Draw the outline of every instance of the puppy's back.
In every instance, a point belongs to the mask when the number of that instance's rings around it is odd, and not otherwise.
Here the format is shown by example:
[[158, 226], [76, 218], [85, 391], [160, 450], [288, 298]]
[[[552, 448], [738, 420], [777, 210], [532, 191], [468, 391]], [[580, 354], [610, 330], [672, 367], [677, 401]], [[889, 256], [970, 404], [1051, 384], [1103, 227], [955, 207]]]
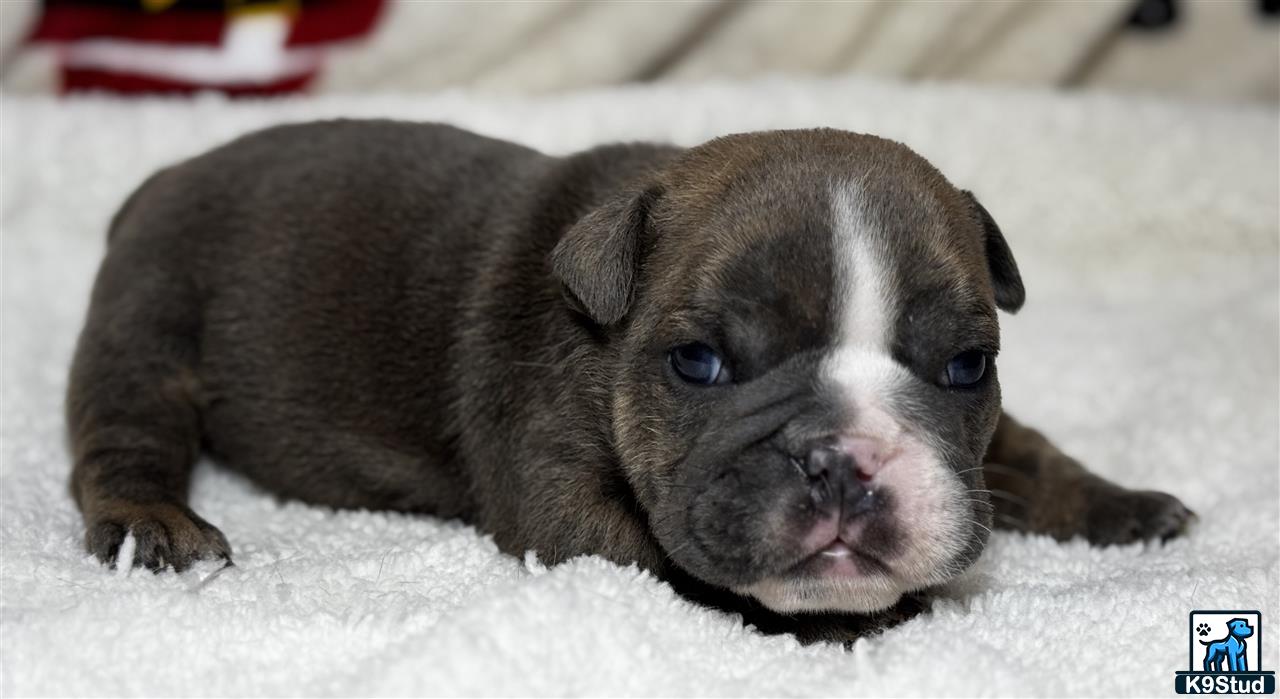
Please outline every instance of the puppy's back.
[[115, 218], [72, 369], [66, 410], [74, 453], [73, 491], [86, 515], [90, 550], [113, 559], [124, 531], [153, 522], [164, 543], [147, 555], [173, 562], [230, 552], [220, 534], [184, 506], [188, 469], [202, 447], [276, 492], [334, 506], [377, 506], [460, 515], [469, 510], [465, 480], [451, 465], [446, 408], [454, 393], [445, 361], [462, 293], [485, 249], [498, 244], [488, 219], [527, 196], [518, 187], [555, 161], [534, 151], [448, 127], [381, 121], [337, 121], [271, 128], [156, 173], [130, 197]]

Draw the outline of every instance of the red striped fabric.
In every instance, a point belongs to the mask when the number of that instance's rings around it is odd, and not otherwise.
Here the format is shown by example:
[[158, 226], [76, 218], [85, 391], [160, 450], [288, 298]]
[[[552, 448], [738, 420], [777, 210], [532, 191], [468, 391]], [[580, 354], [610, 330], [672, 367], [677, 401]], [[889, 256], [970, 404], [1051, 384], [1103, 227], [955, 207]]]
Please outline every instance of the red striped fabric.
[[[186, 46], [216, 50], [224, 44], [228, 26], [239, 13], [273, 13], [289, 21], [280, 51], [294, 48], [300, 52], [320, 48], [331, 43], [363, 37], [373, 30], [384, 8], [384, 0], [303, 0], [280, 2], [245, 0], [178, 0], [161, 11], [147, 9], [141, 0], [45, 0], [40, 17], [29, 36], [30, 41], [75, 47], [79, 42], [101, 40], [121, 42], [128, 53], [130, 44], [148, 45], [179, 51]], [[205, 73], [180, 74], [175, 80], [173, 70], [146, 71], [147, 63], [163, 59], [136, 56], [155, 55], [154, 49], [150, 54], [133, 50], [134, 60], [86, 59], [74, 64], [62, 59], [62, 92], [98, 90], [120, 93], [190, 93], [211, 89], [236, 96], [281, 94], [305, 89], [317, 76], [318, 68], [286, 75], [274, 80], [235, 80], [220, 80], [217, 84], [183, 81], [181, 77], [200, 81]], [[121, 50], [115, 47], [112, 55], [118, 58]]]
[[228, 18], [225, 12], [172, 11], [149, 13], [118, 6], [98, 6], [86, 4], [46, 4], [37, 23], [29, 37], [30, 41], [64, 43], [90, 38], [117, 38], [156, 43], [215, 45], [220, 42]]
[[[218, 11], [183, 9], [180, 2], [170, 9], [159, 12], [150, 12], [113, 3], [98, 4], [83, 0], [79, 2], [46, 3], [29, 39], [38, 42], [67, 42], [89, 38], [113, 38], [162, 43], [215, 45], [219, 43], [229, 15], [229, 10]], [[302, 2], [287, 43], [288, 46], [323, 44], [361, 37], [371, 32], [384, 8], [384, 0], [312, 0]]]

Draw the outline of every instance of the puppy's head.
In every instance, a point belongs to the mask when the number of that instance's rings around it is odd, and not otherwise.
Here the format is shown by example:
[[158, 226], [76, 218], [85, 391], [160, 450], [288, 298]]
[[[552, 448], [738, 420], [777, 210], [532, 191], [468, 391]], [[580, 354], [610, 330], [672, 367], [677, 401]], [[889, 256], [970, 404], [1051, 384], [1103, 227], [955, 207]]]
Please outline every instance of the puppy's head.
[[653, 533], [673, 563], [706, 582], [754, 597], [775, 611], [828, 610], [867, 612], [891, 606], [905, 592], [943, 582], [975, 560], [986, 542], [991, 518], [979, 467], [1001, 407], [994, 359], [1000, 346], [996, 308], [1014, 311], [1023, 303], [1023, 283], [999, 229], [971, 194], [954, 188], [927, 162], [900, 144], [869, 136], [819, 129], [727, 136], [688, 151], [658, 174], [585, 217], [564, 236], [551, 260], [572, 301], [603, 330], [616, 450]]

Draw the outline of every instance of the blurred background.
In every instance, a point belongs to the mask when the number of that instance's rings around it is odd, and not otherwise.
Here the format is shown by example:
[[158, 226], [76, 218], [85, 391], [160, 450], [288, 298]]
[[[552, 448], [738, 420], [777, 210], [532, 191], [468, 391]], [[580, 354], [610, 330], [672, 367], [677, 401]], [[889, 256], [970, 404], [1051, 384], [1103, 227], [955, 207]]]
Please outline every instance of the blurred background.
[[213, 90], [234, 95], [295, 93], [420, 92], [460, 87], [510, 93], [541, 93], [640, 82], [732, 79], [763, 75], [859, 75], [907, 81], [945, 81], [1136, 92], [1200, 100], [1276, 103], [1280, 98], [1280, 0], [984, 0], [804, 2], [742, 2], [734, 0], [690, 0], [682, 2], [591, 2], [572, 0], [529, 2], [442, 2], [423, 0], [0, 0], [0, 85], [7, 93], [52, 94], [99, 90], [133, 94]]

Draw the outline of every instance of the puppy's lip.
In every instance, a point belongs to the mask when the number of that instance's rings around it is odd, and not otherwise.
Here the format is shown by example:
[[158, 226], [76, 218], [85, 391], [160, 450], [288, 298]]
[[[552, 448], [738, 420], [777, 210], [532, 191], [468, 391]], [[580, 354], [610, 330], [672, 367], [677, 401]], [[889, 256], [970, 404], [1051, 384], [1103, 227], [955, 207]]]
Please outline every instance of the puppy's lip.
[[816, 553], [820, 556], [835, 558], [846, 558], [854, 555], [853, 551], [846, 543], [838, 539]]
[[786, 575], [801, 575], [815, 577], [842, 578], [865, 578], [875, 576], [891, 577], [891, 569], [884, 561], [837, 536], [831, 542], [815, 551], [808, 553], [786, 571]]

